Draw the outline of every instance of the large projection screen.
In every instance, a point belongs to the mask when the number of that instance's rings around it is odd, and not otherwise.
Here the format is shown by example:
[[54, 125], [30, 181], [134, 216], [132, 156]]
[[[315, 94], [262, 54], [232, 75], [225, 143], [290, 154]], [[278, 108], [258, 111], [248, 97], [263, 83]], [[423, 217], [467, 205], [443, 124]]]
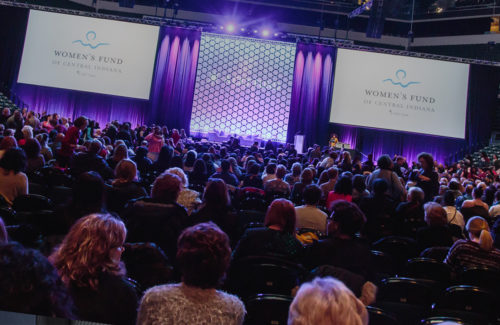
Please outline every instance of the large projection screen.
[[296, 45], [289, 43], [204, 33], [201, 38], [200, 48], [190, 129], [192, 133], [224, 132], [228, 134], [236, 134], [243, 137], [248, 136], [282, 142], [286, 142], [291, 96]]
[[125, 22], [31, 10], [29, 17], [18, 81], [22, 83], [106, 94], [144, 99], [149, 99], [159, 31], [159, 27]]
[[469, 66], [465, 64], [351, 50], [338, 49], [330, 118], [330, 122], [358, 126], [401, 131], [456, 138], [465, 138]]

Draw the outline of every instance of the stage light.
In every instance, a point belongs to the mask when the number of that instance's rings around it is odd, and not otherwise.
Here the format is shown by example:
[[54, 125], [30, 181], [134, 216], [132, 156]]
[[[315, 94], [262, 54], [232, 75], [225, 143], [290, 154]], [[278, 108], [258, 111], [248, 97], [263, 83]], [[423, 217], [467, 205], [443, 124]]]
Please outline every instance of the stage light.
[[241, 32], [245, 32], [247, 30], [245, 28], [241, 28], [240, 30]]
[[262, 36], [265, 37], [269, 37], [270, 33], [270, 31], [266, 29], [265, 28], [262, 32]]
[[256, 34], [258, 33], [258, 30], [254, 29], [256, 30], [253, 30], [253, 33]]
[[227, 24], [225, 28], [228, 33], [233, 33], [235, 30], [235, 25], [232, 23], [228, 23], [230, 24]]
[[274, 33], [274, 37], [278, 37], [279, 35], [279, 33]]
[[220, 26], [220, 29], [223, 30], [224, 30], [224, 26]]

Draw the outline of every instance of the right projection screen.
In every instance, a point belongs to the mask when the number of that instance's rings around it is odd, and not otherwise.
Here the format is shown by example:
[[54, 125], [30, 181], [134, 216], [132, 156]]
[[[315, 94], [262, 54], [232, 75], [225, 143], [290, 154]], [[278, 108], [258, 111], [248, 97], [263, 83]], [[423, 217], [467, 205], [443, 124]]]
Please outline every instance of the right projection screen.
[[469, 68], [468, 64], [456, 63], [352, 50], [338, 49], [330, 118], [330, 123], [335, 123], [432, 135], [465, 139]]

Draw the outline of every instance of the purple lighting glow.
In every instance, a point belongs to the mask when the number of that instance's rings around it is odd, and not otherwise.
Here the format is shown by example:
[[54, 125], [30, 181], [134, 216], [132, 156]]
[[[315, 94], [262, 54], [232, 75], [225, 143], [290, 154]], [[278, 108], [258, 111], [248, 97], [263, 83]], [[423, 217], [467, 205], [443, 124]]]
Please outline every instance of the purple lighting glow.
[[235, 30], [235, 25], [232, 23], [230, 23], [226, 25], [226, 31], [229, 33], [233, 33]]
[[268, 29], [264, 29], [262, 32], [262, 36], [265, 37], [269, 37], [270, 35], [270, 31]]

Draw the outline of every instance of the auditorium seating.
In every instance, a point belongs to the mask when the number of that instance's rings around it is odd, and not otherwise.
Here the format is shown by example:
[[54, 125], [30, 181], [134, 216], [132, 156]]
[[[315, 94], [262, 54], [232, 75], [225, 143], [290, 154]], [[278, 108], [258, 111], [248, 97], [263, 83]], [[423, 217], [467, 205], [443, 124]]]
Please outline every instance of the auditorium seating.
[[371, 306], [367, 306], [367, 308], [369, 315], [369, 324], [372, 325], [397, 325], [399, 324], [395, 316], [379, 308], [378, 308]]
[[289, 307], [292, 301], [292, 297], [284, 295], [268, 294], [259, 294], [246, 299], [246, 306], [247, 314], [244, 325], [286, 325], [287, 323]]

